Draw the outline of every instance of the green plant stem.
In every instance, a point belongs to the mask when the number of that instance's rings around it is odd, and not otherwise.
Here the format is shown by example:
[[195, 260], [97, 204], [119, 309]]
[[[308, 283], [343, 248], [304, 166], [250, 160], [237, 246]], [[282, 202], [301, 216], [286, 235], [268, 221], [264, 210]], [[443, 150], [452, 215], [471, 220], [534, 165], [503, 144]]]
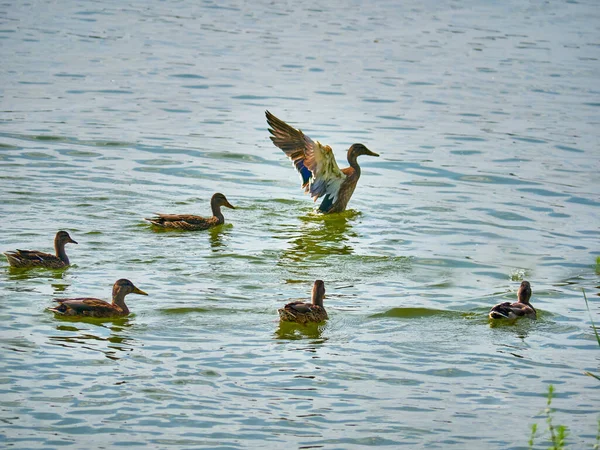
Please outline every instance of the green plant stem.
[[597, 341], [600, 347], [600, 337], [594, 322], [593, 319], [586, 294], [584, 289], [582, 287], [582, 290], [587, 309], [589, 314], [591, 323], [592, 323], [592, 327], [594, 331]]
[[537, 430], [537, 425], [535, 422], [531, 427], [531, 434], [529, 442], [528, 441], [529, 446], [529, 450], [533, 450], [534, 441]]

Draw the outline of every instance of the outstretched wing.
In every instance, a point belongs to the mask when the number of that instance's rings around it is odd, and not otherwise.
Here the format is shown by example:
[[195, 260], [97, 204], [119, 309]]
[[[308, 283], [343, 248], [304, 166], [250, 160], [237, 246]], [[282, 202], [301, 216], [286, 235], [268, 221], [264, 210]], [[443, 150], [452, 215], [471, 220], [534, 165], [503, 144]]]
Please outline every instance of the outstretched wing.
[[332, 150], [329, 146], [322, 146], [317, 140], [311, 148], [306, 150], [305, 166], [311, 171], [312, 175], [309, 185], [309, 192], [314, 201], [321, 196], [327, 196], [330, 200], [332, 204], [336, 202], [342, 184], [347, 176], [339, 169]]
[[304, 135], [301, 130], [295, 129], [273, 115], [268, 111], [266, 111], [266, 116], [269, 127], [269, 131], [272, 135], [270, 138], [275, 146], [279, 147], [292, 161], [295, 167], [302, 177], [302, 186], [307, 192], [309, 181], [312, 175], [311, 171], [304, 165], [305, 155], [305, 149], [311, 147], [315, 144], [309, 137]]
[[328, 195], [332, 203], [336, 201], [341, 185], [346, 178], [345, 174], [339, 169], [331, 148], [314, 141], [299, 130], [294, 128], [266, 111], [266, 115], [272, 142], [283, 151], [292, 161], [302, 178], [302, 187], [310, 194], [314, 201], [321, 196]]

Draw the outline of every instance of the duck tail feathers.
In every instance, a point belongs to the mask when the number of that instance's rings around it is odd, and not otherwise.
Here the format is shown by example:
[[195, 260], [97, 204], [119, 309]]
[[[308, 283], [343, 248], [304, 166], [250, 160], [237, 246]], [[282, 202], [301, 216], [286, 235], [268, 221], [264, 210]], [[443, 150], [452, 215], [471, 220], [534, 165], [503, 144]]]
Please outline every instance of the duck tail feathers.
[[496, 311], [491, 311], [489, 314], [489, 318], [492, 319], [508, 319], [509, 317], [509, 316], [499, 311], [498, 311], [494, 310]]

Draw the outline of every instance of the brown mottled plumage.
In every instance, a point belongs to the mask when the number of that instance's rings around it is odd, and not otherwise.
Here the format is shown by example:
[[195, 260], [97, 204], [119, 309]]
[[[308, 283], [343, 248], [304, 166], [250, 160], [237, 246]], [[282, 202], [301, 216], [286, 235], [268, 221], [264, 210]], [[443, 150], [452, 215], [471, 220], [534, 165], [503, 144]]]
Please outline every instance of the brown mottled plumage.
[[283, 151], [292, 161], [295, 167], [302, 177], [302, 187], [310, 194], [314, 201], [323, 196], [323, 200], [319, 207], [320, 211], [324, 213], [336, 213], [344, 211], [354, 191], [360, 177], [361, 171], [357, 161], [358, 156], [362, 155], [379, 156], [362, 144], [352, 144], [347, 153], [349, 167], [340, 170], [337, 164], [331, 148], [316, 141], [303, 134], [301, 130], [292, 127], [266, 110], [266, 115], [272, 142]]
[[323, 280], [316, 280], [314, 283], [312, 293], [312, 303], [306, 303], [299, 301], [288, 303], [282, 308], [278, 310], [279, 315], [281, 320], [303, 324], [310, 323], [308, 322], [318, 323], [328, 319], [327, 313], [323, 305], [323, 300], [325, 293], [325, 288]]
[[55, 255], [34, 250], [20, 250], [5, 252], [4, 254], [12, 267], [21, 268], [25, 268], [42, 267], [55, 269], [67, 267], [70, 263], [65, 251], [65, 244], [70, 243], [77, 244], [66, 231], [58, 231], [54, 240]]
[[154, 225], [165, 228], [187, 230], [192, 231], [208, 229], [224, 223], [224, 217], [221, 211], [221, 206], [225, 206], [232, 209], [236, 208], [228, 202], [224, 195], [220, 193], [215, 193], [212, 197], [211, 202], [211, 206], [213, 217], [207, 218], [195, 215], [175, 214], [159, 214], [155, 217], [145, 219]]
[[59, 305], [49, 310], [61, 315], [103, 318], [119, 317], [128, 315], [130, 311], [125, 303], [125, 295], [132, 293], [143, 295], [148, 295], [147, 293], [139, 289], [130, 281], [126, 279], [120, 279], [113, 285], [112, 298], [112, 304], [99, 299], [91, 298], [54, 299]]
[[528, 281], [523, 281], [520, 286], [517, 295], [518, 301], [513, 303], [507, 302], [498, 304], [492, 307], [489, 313], [489, 319], [515, 319], [521, 317], [526, 317], [535, 319], [537, 315], [535, 309], [529, 302], [532, 292], [530, 284]]

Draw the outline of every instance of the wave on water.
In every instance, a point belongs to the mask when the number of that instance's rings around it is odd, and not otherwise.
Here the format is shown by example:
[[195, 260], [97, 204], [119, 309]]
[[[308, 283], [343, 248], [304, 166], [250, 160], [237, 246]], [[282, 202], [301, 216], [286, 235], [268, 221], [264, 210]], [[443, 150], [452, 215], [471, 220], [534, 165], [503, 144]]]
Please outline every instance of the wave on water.
[[388, 317], [399, 318], [419, 318], [435, 316], [441, 317], [458, 318], [464, 317], [465, 313], [460, 311], [449, 311], [426, 308], [404, 307], [396, 307], [383, 312], [372, 315], [372, 318]]

